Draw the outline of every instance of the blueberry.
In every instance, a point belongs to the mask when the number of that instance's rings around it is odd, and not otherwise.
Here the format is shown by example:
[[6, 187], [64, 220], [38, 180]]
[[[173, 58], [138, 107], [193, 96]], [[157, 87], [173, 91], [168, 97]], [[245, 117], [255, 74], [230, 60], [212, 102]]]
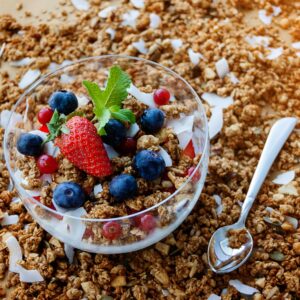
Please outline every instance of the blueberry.
[[19, 136], [19, 137], [17, 141], [17, 149], [21, 154], [31, 156], [38, 156], [42, 153], [43, 147], [42, 142], [43, 144], [43, 139], [39, 136], [34, 134], [28, 133], [24, 133]]
[[142, 178], [146, 179], [147, 180], [154, 180], [161, 176], [165, 169], [165, 162], [161, 155], [153, 151], [147, 150], [143, 150], [139, 152], [138, 152], [134, 158], [133, 162], [133, 166]]
[[114, 197], [117, 202], [120, 202], [126, 199], [131, 198], [135, 196], [137, 191], [137, 184], [136, 179], [132, 176], [128, 174], [122, 174], [113, 178], [110, 184], [109, 188], [110, 194]]
[[81, 187], [81, 186], [74, 182], [64, 182], [59, 184], [58, 184], [55, 189], [53, 195], [53, 199], [58, 206], [65, 208], [71, 208], [69, 209], [77, 208], [81, 207], [84, 203], [86, 199], [85, 193]]
[[71, 113], [76, 110], [78, 106], [78, 102], [77, 98], [74, 93], [64, 90], [59, 90], [61, 91], [57, 91], [52, 94], [48, 103], [52, 110], [56, 110], [60, 113], [67, 115]]
[[147, 133], [155, 133], [159, 131], [162, 127], [164, 123], [164, 117], [165, 119], [164, 113], [159, 109], [155, 108], [151, 108], [144, 111], [141, 117], [141, 126], [144, 132], [145, 131]]
[[121, 143], [126, 137], [126, 129], [124, 125], [119, 121], [114, 119], [110, 119], [108, 123], [106, 124], [104, 128], [106, 132], [106, 135], [103, 135], [102, 138], [103, 142], [110, 145], [114, 147], [118, 147]]

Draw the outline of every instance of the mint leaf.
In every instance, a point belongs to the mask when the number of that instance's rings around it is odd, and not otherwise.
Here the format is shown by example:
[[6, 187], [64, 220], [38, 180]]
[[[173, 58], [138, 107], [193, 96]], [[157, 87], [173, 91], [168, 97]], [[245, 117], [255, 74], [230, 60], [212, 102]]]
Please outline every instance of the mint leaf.
[[106, 125], [109, 120], [111, 116], [111, 113], [109, 109], [105, 108], [104, 108], [99, 116], [99, 121], [97, 125], [98, 133], [99, 134], [101, 135], [106, 134], [105, 129], [104, 131], [104, 126]]
[[136, 122], [136, 120], [135, 116], [131, 110], [125, 109], [120, 109], [119, 111], [115, 112], [111, 112], [112, 117], [116, 119], [124, 122], [128, 122], [131, 123], [131, 124]]
[[132, 122], [132, 120], [135, 120], [133, 113], [128, 110], [122, 110], [121, 107], [122, 103], [126, 98], [128, 94], [127, 90], [131, 84], [131, 80], [128, 74], [121, 69], [121, 68], [117, 66], [113, 66], [110, 70], [108, 79], [105, 87], [102, 91], [96, 83], [87, 81], [83, 81], [83, 84], [86, 88], [91, 98], [94, 105], [93, 111], [98, 122], [97, 126], [99, 135], [104, 134], [105, 131], [103, 129], [106, 124], [109, 120], [111, 116], [121, 121], [128, 122]]

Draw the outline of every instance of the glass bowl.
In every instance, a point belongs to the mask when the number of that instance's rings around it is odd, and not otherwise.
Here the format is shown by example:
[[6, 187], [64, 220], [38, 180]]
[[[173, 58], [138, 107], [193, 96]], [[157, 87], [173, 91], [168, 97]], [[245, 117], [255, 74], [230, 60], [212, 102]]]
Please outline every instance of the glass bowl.
[[[48, 232], [61, 241], [75, 248], [90, 252], [108, 254], [124, 253], [138, 250], [154, 244], [167, 236], [181, 224], [189, 214], [198, 200], [204, 184], [208, 167], [209, 148], [208, 127], [205, 111], [198, 96], [191, 86], [182, 78], [171, 70], [154, 62], [139, 58], [119, 55], [107, 55], [82, 59], [64, 66], [38, 80], [23, 94], [15, 105], [5, 133], [4, 144], [4, 152], [7, 166], [14, 185], [23, 203], [34, 219]], [[179, 103], [193, 103], [196, 109], [192, 112], [193, 122], [192, 132], [184, 132], [184, 127], [182, 134], [187, 136], [191, 135], [196, 154], [201, 154], [201, 158], [194, 171], [170, 196], [159, 203], [145, 210], [136, 212], [125, 216], [107, 219], [90, 219], [84, 217], [85, 210], [81, 208], [67, 212], [58, 211], [37, 201], [40, 190], [31, 191], [25, 188], [20, 173], [16, 165], [16, 161], [19, 154], [16, 149], [16, 140], [21, 133], [39, 129], [35, 119], [35, 115], [32, 111], [36, 105], [46, 105], [52, 92], [61, 89], [72, 90], [81, 99], [86, 99], [87, 93], [82, 86], [82, 80], [98, 81], [103, 86], [107, 77], [109, 68], [114, 65], [118, 65], [130, 75], [135, 86], [142, 87], [148, 84], [154, 89], [161, 87], [166, 87]], [[122, 234], [117, 240], [105, 240], [102, 235], [104, 223], [115, 221], [121, 226]], [[146, 232], [139, 229], [137, 220], [146, 214], [154, 216], [156, 226], [153, 230]], [[14, 113], [20, 114], [16, 121]]]

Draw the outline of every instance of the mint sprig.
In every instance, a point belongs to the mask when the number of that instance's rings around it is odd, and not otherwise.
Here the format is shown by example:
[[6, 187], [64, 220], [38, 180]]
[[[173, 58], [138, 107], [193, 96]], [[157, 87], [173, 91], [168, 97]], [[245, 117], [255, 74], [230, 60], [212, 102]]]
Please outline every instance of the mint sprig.
[[95, 82], [91, 82], [86, 80], [83, 81], [83, 84], [86, 88], [92, 100], [94, 107], [93, 111], [95, 115], [95, 117], [98, 121], [97, 125], [98, 133], [102, 135], [106, 134], [104, 128], [107, 123], [111, 117], [119, 120], [123, 122], [135, 123], [135, 116], [131, 110], [121, 108], [122, 102], [126, 99], [128, 94], [127, 90], [131, 84], [131, 80], [127, 73], [117, 66], [113, 66], [110, 70], [108, 79], [105, 87], [102, 91], [100, 88]]

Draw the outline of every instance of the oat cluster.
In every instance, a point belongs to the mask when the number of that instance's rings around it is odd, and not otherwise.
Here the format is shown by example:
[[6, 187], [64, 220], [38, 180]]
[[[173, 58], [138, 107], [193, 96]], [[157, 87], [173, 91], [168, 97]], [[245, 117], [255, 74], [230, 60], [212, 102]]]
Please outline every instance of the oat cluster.
[[[20, 282], [19, 274], [8, 272], [9, 256], [5, 244], [0, 239], [0, 299], [95, 299], [99, 300], [124, 299], [207, 299], [213, 294], [221, 296], [223, 300], [236, 299], [300, 299], [300, 230], [297, 221], [300, 217], [300, 137], [299, 124], [283, 148], [258, 196], [246, 222], [255, 242], [253, 254], [246, 264], [228, 275], [217, 276], [208, 268], [206, 251], [208, 242], [213, 232], [219, 227], [233, 223], [238, 219], [240, 209], [271, 125], [279, 118], [289, 116], [300, 117], [300, 63], [299, 50], [291, 45], [300, 41], [300, 2], [285, 0], [262, 1], [242, 0], [214, 1], [202, 0], [144, 0], [144, 8], [135, 8], [132, 3], [140, 1], [124, 1], [104, 17], [98, 17], [98, 12], [113, 3], [109, 1], [91, 0], [88, 11], [76, 11], [76, 20], [55, 25], [24, 26], [9, 15], [0, 16], [0, 43], [1, 63], [5, 64], [28, 57], [32, 58], [31, 63], [18, 69], [15, 77], [3, 70], [0, 75], [0, 110], [10, 109], [24, 90], [18, 86], [22, 76], [30, 69], [46, 73], [51, 63], [61, 64], [65, 60], [75, 60], [83, 57], [113, 53], [120, 53], [148, 58], [169, 67], [185, 78], [194, 88], [198, 94], [214, 93], [221, 97], [233, 97], [233, 104], [223, 110], [224, 123], [221, 132], [211, 140], [211, 154], [208, 175], [205, 186], [197, 205], [183, 224], [172, 234], [162, 241], [147, 249], [138, 252], [121, 255], [96, 255], [76, 250], [73, 264], [69, 263], [62, 243], [49, 235], [34, 222], [21, 203], [12, 202], [17, 193], [9, 190], [9, 175], [2, 160], [0, 164], [0, 221], [6, 213], [19, 215], [18, 223], [0, 227], [1, 238], [8, 231], [16, 237], [23, 251], [23, 259], [19, 264], [28, 269], [37, 269], [45, 281], [31, 284]], [[272, 183], [272, 173], [295, 170], [295, 178], [285, 186]], [[254, 24], [252, 19], [258, 16], [258, 10], [265, 10], [266, 15], [273, 14], [274, 6], [282, 8], [280, 14], [272, 17], [271, 25], [267, 25], [258, 20]], [[225, 57], [231, 72], [239, 82], [234, 81], [230, 75], [220, 79], [215, 63]], [[231, 283], [236, 279], [258, 290], [251, 296], [242, 295]], [[61, 1], [61, 12], [55, 17], [63, 17], [70, 1]], [[153, 29], [153, 14], [159, 16], [161, 22]], [[133, 9], [140, 14], [135, 19], [128, 16]], [[204, 102], [208, 117], [212, 115], [212, 108]], [[267, 45], [256, 37], [267, 37]], [[221, 204], [216, 204], [215, 195], [221, 197]], [[191, 50], [198, 55], [190, 57]], [[127, 23], [122, 17], [127, 13]]]

